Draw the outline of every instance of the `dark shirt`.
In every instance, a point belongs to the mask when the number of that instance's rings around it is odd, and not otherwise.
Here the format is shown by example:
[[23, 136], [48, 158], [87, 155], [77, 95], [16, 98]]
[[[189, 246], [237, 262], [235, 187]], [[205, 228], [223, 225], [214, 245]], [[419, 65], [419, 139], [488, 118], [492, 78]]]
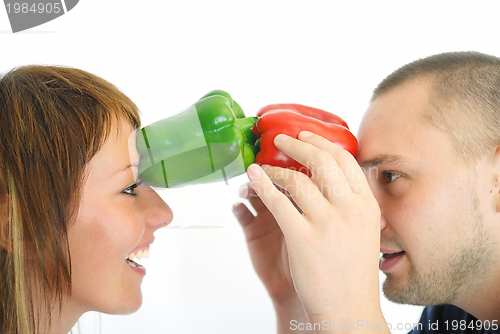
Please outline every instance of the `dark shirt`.
[[489, 321], [481, 322], [471, 315], [459, 308], [451, 305], [439, 305], [435, 306], [426, 307], [423, 312], [418, 326], [417, 326], [409, 333], [412, 334], [451, 333], [456, 334], [464, 333], [471, 334], [496, 334], [500, 333], [499, 329], [500, 325], [498, 321]]

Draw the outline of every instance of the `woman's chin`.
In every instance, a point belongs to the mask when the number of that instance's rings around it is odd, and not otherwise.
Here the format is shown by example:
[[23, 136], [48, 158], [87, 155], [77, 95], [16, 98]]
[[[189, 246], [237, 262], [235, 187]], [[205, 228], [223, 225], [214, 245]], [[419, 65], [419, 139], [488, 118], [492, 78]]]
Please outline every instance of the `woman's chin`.
[[142, 304], [142, 293], [141, 293], [137, 296], [128, 298], [118, 305], [111, 310], [106, 311], [102, 311], [100, 312], [110, 314], [117, 315], [126, 315], [131, 314], [137, 312], [140, 308]]

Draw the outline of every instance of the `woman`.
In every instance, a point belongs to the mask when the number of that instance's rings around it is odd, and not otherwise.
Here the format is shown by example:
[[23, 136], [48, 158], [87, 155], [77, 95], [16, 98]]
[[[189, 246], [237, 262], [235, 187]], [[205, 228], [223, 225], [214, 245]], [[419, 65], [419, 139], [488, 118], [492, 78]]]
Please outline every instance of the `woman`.
[[146, 270], [129, 259], [140, 252], [148, 251], [155, 231], [171, 222], [173, 213], [155, 192], [135, 180], [134, 171], [138, 163], [136, 154], [129, 154], [129, 137], [141, 124], [135, 104], [114, 86], [98, 77], [77, 69], [43, 66], [30, 66], [16, 69], [0, 78], [0, 195], [0, 268], [3, 285], [0, 291], [0, 333], [66, 333], [71, 329], [81, 315], [89, 310], [121, 315], [133, 312], [140, 307], [142, 299], [140, 286]]

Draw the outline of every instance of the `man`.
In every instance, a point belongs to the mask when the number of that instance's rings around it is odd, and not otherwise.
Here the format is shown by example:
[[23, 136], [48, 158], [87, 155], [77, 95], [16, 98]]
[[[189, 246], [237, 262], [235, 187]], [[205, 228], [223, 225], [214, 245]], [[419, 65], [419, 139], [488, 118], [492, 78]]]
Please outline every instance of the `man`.
[[[363, 119], [358, 133], [359, 149], [356, 158], [366, 177], [362, 177], [358, 166], [345, 151], [315, 135], [300, 133], [299, 140], [277, 136], [275, 143], [278, 148], [313, 170], [313, 182], [297, 172], [264, 166], [265, 173], [255, 165], [248, 170], [253, 189], [248, 192], [248, 197], [257, 212], [255, 217], [242, 205], [236, 205], [234, 211], [243, 227], [254, 266], [270, 295], [276, 308], [279, 333], [353, 331], [388, 331], [392, 325], [386, 323], [380, 310], [376, 261], [387, 277], [382, 289], [387, 298], [398, 303], [428, 306], [414, 332], [448, 331], [459, 332], [499, 332], [500, 310], [500, 58], [472, 52], [438, 54], [406, 65], [389, 76], [376, 88], [370, 105]], [[287, 190], [294, 204], [274, 188], [273, 183]]]

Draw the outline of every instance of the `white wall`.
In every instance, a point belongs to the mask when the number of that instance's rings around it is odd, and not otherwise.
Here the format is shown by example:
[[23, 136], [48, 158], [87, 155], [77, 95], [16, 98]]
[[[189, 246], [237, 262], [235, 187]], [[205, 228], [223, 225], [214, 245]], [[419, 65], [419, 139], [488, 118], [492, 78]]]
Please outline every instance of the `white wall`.
[[[367, 1], [232, 1], [228, 0], [192, 1], [82, 0], [71, 12], [56, 20], [22, 33], [11, 34], [5, 10], [0, 7], [0, 71], [4, 72], [15, 66], [34, 63], [68, 65], [98, 74], [123, 89], [141, 107], [144, 124], [169, 116], [185, 108], [210, 90], [217, 88], [227, 90], [249, 115], [254, 115], [260, 107], [272, 103], [300, 103], [325, 109], [341, 115], [355, 132], [373, 89], [380, 80], [401, 65], [421, 57], [447, 51], [475, 50], [500, 56], [499, 19], [500, 1], [478, 1], [407, 1], [401, 0]], [[161, 195], [174, 210], [175, 218], [172, 227], [157, 231], [151, 259], [145, 261], [148, 272], [143, 284], [144, 304], [140, 311], [130, 316], [102, 316], [102, 333], [232, 333], [247, 334], [276, 332], [272, 307], [250, 264], [241, 230], [230, 212], [231, 205], [238, 201], [237, 190], [247, 177], [242, 176], [231, 181], [229, 186], [221, 184], [160, 191]], [[420, 308], [395, 305], [383, 299], [382, 304], [386, 319], [392, 323], [414, 323], [419, 319]], [[83, 317], [81, 326], [85, 333], [94, 333], [96, 313]]]

